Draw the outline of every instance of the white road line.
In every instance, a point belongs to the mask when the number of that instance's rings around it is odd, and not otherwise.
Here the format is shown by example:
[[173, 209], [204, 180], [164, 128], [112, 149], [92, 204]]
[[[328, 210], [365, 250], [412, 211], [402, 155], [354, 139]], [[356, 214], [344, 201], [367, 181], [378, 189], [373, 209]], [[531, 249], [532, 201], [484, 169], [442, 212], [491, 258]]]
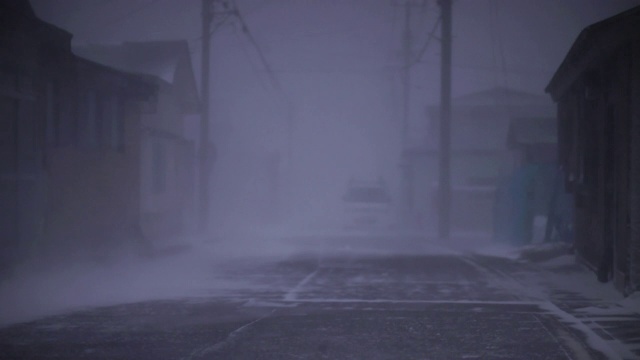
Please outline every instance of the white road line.
[[619, 340], [608, 340], [604, 339], [594, 331], [594, 327], [584, 322], [584, 319], [579, 319], [570, 313], [560, 308], [551, 301], [545, 301], [540, 305], [543, 309], [555, 316], [568, 326], [580, 332], [586, 336], [586, 343], [592, 348], [601, 352], [610, 359], [622, 359], [633, 358], [636, 356], [623, 346]]
[[186, 360], [202, 358], [203, 356], [207, 354], [221, 349], [234, 341], [236, 337], [240, 335], [244, 330], [262, 320], [272, 315], [277, 309], [273, 309], [270, 313], [248, 323], [238, 328], [233, 331], [223, 340], [210, 346], [208, 346], [198, 349], [194, 350], [188, 357], [182, 359], [186, 359]]
[[283, 299], [285, 301], [295, 301], [297, 297], [297, 294], [302, 288], [304, 286], [318, 273], [319, 269], [319, 266], [318, 268], [309, 274], [296, 285], [296, 286], [286, 293]]
[[323, 298], [301, 299], [294, 298], [290, 300], [285, 299], [284, 302], [309, 303], [354, 303], [391, 304], [462, 304], [485, 305], [531, 305], [538, 306], [544, 304], [543, 302], [533, 301], [494, 301], [472, 300], [407, 300], [385, 299], [374, 299], [340, 298]]

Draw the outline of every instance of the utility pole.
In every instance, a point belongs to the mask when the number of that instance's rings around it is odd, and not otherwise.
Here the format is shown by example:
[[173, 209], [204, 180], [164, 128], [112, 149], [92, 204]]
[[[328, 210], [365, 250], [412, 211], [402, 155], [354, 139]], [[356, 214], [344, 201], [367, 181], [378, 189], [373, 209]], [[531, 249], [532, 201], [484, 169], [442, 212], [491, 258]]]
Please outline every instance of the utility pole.
[[395, 3], [395, 6], [402, 6], [404, 13], [404, 29], [402, 39], [402, 51], [403, 63], [401, 76], [402, 88], [402, 120], [400, 136], [400, 197], [401, 195], [400, 209], [401, 219], [405, 225], [409, 226], [413, 207], [413, 176], [411, 164], [407, 155], [407, 151], [409, 147], [409, 134], [411, 118], [411, 87], [410, 83], [411, 75], [411, 68], [413, 64], [412, 51], [412, 43], [411, 18], [412, 8], [425, 6], [425, 1], [409, 0], [402, 0]]
[[441, 239], [449, 239], [450, 235], [451, 195], [451, 182], [450, 165], [451, 159], [450, 155], [451, 151], [451, 73], [452, 39], [452, 0], [439, 0], [439, 4], [441, 8], [441, 88], [440, 111], [440, 126], [439, 189], [439, 219], [438, 234]]
[[213, 18], [213, 4], [214, 0], [202, 0], [202, 25], [201, 84], [201, 116], [199, 157], [200, 162], [199, 171], [199, 186], [200, 190], [199, 199], [199, 215], [198, 228], [201, 233], [206, 233], [208, 228], [210, 209], [210, 193], [209, 189], [210, 181], [212, 148], [210, 142], [210, 68], [210, 53], [211, 25]]
[[403, 60], [404, 60], [402, 76], [403, 96], [402, 139], [403, 148], [406, 148], [407, 143], [410, 113], [409, 103], [410, 105], [410, 75], [411, 59], [412, 43], [411, 22], [411, 5], [409, 0], [407, 0], [404, 5], [405, 20], [403, 36]]
[[412, 188], [411, 170], [411, 166], [405, 153], [409, 145], [408, 136], [410, 117], [410, 81], [412, 46], [411, 19], [411, 0], [406, 0], [404, 4], [404, 17], [405, 17], [403, 37], [403, 59], [404, 61], [402, 75], [402, 85], [403, 89], [402, 110], [401, 151], [403, 155], [401, 160], [402, 172], [402, 187], [401, 191], [402, 197], [402, 216], [404, 224], [409, 224], [412, 205], [411, 186]]

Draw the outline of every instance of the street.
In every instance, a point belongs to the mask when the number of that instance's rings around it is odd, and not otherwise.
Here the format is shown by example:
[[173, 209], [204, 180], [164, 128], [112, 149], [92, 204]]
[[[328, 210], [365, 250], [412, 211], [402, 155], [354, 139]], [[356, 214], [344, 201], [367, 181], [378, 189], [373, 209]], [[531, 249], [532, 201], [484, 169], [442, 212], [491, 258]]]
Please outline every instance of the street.
[[179, 299], [144, 301], [82, 310], [0, 328], [0, 353], [4, 359], [363, 359], [605, 359], [616, 356], [592, 331], [576, 322], [571, 312], [571, 296], [566, 294], [551, 301], [542, 298], [525, 281], [533, 271], [524, 264], [500, 257], [449, 252], [391, 254], [346, 250], [327, 254], [316, 249], [264, 262], [240, 262], [211, 270], [211, 282], [222, 279], [240, 284], [223, 292], [218, 291]]

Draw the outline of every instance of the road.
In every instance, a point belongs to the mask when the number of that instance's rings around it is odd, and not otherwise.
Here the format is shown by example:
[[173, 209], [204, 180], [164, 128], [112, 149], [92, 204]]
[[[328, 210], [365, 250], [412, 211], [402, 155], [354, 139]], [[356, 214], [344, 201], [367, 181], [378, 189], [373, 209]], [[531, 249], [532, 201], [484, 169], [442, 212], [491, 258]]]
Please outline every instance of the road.
[[573, 323], [570, 312], [547, 299], [540, 298], [523, 279], [530, 270], [523, 265], [504, 258], [460, 253], [403, 253], [343, 251], [329, 254], [317, 251], [307, 251], [271, 261], [237, 263], [211, 272], [211, 280], [222, 279], [243, 284], [226, 291], [179, 299], [149, 301], [89, 309], [0, 328], [0, 359], [366, 359], [607, 359], [612, 355], [600, 352], [591, 332]]

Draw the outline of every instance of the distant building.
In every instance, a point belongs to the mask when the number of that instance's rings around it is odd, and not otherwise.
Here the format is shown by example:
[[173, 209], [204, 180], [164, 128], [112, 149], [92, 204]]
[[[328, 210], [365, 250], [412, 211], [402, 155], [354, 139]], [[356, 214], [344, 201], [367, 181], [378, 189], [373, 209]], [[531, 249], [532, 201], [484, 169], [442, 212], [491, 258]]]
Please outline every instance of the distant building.
[[194, 229], [195, 223], [196, 154], [195, 139], [190, 139], [185, 136], [185, 117], [199, 113], [199, 99], [187, 41], [152, 41], [148, 42], [128, 42], [118, 45], [92, 45], [74, 48], [75, 53], [106, 65], [125, 71], [141, 74], [158, 86], [158, 94], [142, 106], [140, 189], [140, 211], [141, 231], [158, 246], [175, 245], [174, 242], [186, 233]]
[[587, 27], [582, 31], [546, 88], [557, 105], [559, 121], [559, 159], [564, 169], [566, 189], [574, 195], [575, 227], [575, 245], [578, 257], [596, 270], [601, 281], [613, 279], [617, 288], [626, 293], [640, 290], [640, 30], [640, 6]]
[[139, 102], [154, 94], [155, 86], [140, 77], [112, 69], [74, 56], [70, 50], [71, 34], [38, 19], [27, 1], [5, 1], [0, 3], [0, 127], [0, 258], [0, 263], [5, 268], [29, 257], [62, 254], [67, 259], [76, 254], [102, 255], [119, 241], [133, 238], [124, 236], [137, 220], [137, 198], [135, 185], [138, 181]]
[[560, 199], [554, 191], [558, 172], [556, 155], [557, 151], [557, 120], [553, 117], [518, 117], [510, 120], [506, 142], [506, 147], [513, 154], [514, 166], [512, 171], [501, 179], [498, 185], [495, 201], [494, 222], [494, 239], [503, 242], [522, 245], [545, 240], [547, 220], [551, 213], [556, 214], [555, 205]]
[[[505, 144], [511, 120], [515, 118], [532, 117], [554, 117], [553, 104], [543, 96], [505, 88], [494, 88], [457, 97], [452, 100], [451, 138], [452, 222], [452, 230], [454, 234], [468, 233], [490, 236], [493, 228], [493, 211], [496, 187], [499, 181], [513, 171], [515, 164], [514, 154]], [[420, 219], [430, 227], [434, 227], [437, 222], [437, 201], [439, 173], [438, 157], [439, 149], [439, 105], [428, 107], [429, 123], [429, 130], [426, 143], [404, 152], [408, 166], [406, 170], [411, 173], [413, 202], [412, 209], [415, 217]]]

